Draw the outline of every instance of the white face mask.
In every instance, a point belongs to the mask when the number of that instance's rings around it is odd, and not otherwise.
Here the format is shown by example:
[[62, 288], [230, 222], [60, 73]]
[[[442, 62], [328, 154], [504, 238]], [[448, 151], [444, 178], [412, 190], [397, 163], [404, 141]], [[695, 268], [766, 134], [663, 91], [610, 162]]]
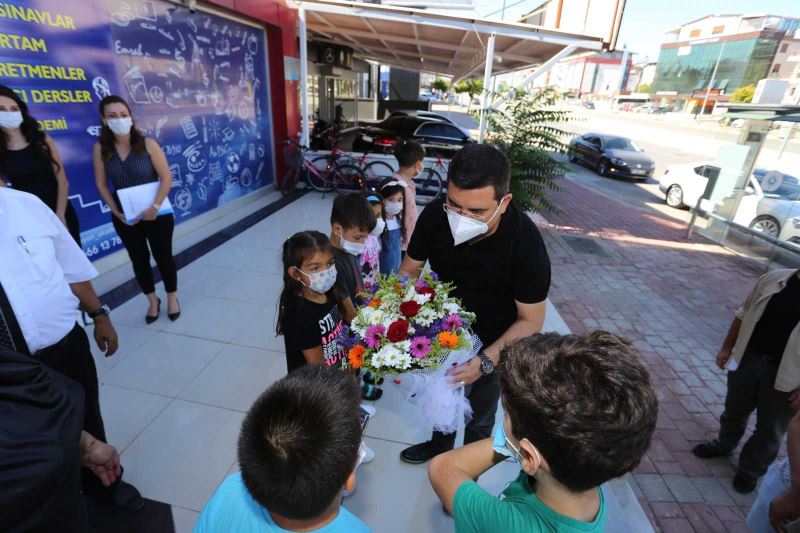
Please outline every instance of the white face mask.
[[370, 235], [376, 236], [380, 236], [383, 232], [386, 226], [386, 223], [383, 218], [378, 218], [376, 224], [375, 228], [370, 232]]
[[21, 111], [0, 111], [0, 127], [11, 129], [17, 128], [21, 125], [23, 121], [23, 117]]
[[488, 221], [484, 222], [476, 219], [459, 214], [445, 208], [449, 224], [454, 241], [454, 245], [456, 246], [488, 232], [489, 228], [488, 224], [497, 214], [502, 203], [502, 200]]
[[131, 117], [126, 117], [124, 118], [108, 119], [106, 123], [113, 133], [119, 136], [124, 136], [129, 134], [133, 123]]
[[335, 265], [333, 265], [325, 270], [308, 274], [295, 267], [297, 271], [309, 277], [309, 283], [307, 286], [301, 279], [300, 282], [311, 290], [318, 293], [323, 294], [327, 293], [335, 284], [337, 277], [337, 271]]
[[342, 249], [346, 252], [352, 255], [356, 256], [360, 256], [364, 252], [365, 244], [361, 243], [357, 243], [346, 240], [343, 236], [343, 231], [340, 230], [340, 234], [339, 235]]
[[403, 209], [403, 205], [402, 201], [399, 202], [393, 201], [385, 203], [385, 210], [388, 215], [394, 216], [400, 213]]

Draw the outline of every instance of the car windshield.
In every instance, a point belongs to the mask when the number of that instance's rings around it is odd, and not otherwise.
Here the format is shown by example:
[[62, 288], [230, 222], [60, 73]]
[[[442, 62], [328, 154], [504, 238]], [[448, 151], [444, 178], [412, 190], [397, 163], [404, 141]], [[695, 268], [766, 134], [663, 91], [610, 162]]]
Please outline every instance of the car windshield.
[[606, 141], [606, 149], [613, 149], [635, 151], [641, 151], [633, 142], [628, 139], [624, 138], [613, 138]]

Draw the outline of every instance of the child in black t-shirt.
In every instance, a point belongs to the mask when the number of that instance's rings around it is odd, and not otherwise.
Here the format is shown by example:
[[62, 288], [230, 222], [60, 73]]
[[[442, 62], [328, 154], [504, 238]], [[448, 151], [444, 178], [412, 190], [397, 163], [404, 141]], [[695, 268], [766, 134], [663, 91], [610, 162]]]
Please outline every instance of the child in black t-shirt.
[[[359, 264], [359, 258], [364, 252], [366, 239], [374, 228], [376, 224], [376, 217], [369, 202], [362, 194], [356, 193], [338, 196], [334, 201], [331, 216], [331, 242], [338, 275], [336, 285], [344, 294], [348, 296], [354, 305], [360, 305], [358, 294], [364, 291], [364, 285]], [[354, 318], [355, 312], [353, 308], [352, 314]]]
[[345, 348], [339, 341], [346, 320], [352, 319], [344, 310], [348, 307], [353, 310], [351, 299], [335, 287], [337, 272], [329, 239], [322, 233], [315, 231], [298, 232], [284, 242], [282, 255], [283, 262], [284, 288], [280, 296], [279, 311], [276, 330], [278, 335], [284, 335], [288, 372], [308, 364], [324, 364], [339, 367], [346, 358]]

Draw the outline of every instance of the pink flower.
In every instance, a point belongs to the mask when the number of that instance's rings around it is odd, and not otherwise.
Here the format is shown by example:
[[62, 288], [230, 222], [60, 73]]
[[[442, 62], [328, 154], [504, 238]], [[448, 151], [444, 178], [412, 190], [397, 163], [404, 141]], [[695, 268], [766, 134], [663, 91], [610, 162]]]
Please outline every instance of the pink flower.
[[386, 332], [386, 328], [381, 325], [372, 325], [367, 327], [366, 334], [365, 343], [371, 348], [378, 348], [381, 344], [383, 337]]
[[455, 314], [451, 314], [444, 318], [444, 329], [447, 331], [451, 331], [458, 330], [462, 328], [462, 321], [459, 315]]
[[427, 287], [427, 282], [421, 277], [417, 279], [415, 283], [415, 287], [418, 289], [425, 288]]
[[412, 356], [418, 359], [424, 358], [429, 352], [431, 347], [431, 344], [428, 338], [420, 336], [418, 336], [411, 339], [411, 346], [410, 350]]

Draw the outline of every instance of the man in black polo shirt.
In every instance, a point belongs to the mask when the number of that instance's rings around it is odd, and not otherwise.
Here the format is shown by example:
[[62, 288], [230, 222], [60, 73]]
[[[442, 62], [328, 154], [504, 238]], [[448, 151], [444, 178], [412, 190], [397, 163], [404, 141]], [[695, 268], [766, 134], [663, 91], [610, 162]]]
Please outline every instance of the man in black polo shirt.
[[[419, 217], [399, 272], [416, 278], [427, 260], [442, 280], [454, 284], [453, 296], [460, 298], [465, 308], [477, 315], [473, 330], [483, 342], [483, 350], [474, 358], [448, 372], [451, 378], [465, 387], [473, 412], [473, 418], [466, 428], [465, 444], [489, 437], [493, 427], [500, 387], [494, 368], [498, 364], [501, 349], [515, 340], [539, 332], [544, 320], [547, 296], [550, 284], [550, 262], [541, 235], [529, 217], [511, 204], [509, 160], [500, 151], [488, 145], [475, 144], [466, 146], [453, 157], [448, 170], [448, 191], [445, 199], [432, 202]], [[432, 440], [403, 449], [401, 460], [418, 465], [454, 447], [455, 435], [434, 432]]]

